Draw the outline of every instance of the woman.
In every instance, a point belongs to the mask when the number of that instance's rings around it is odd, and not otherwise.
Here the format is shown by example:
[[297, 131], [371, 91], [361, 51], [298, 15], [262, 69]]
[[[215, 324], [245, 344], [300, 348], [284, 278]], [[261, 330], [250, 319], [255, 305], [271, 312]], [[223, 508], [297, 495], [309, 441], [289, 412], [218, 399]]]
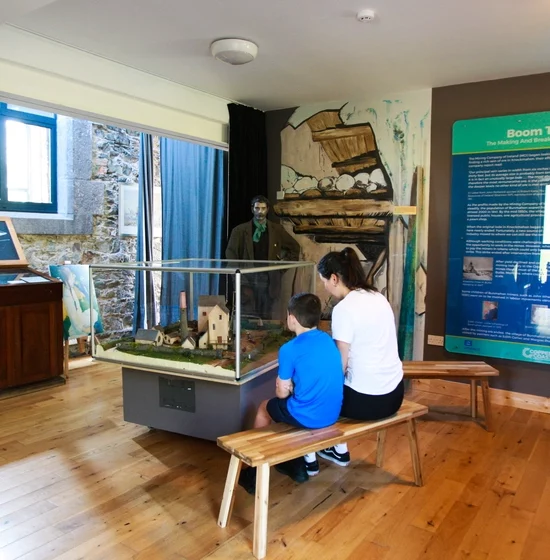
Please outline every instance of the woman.
[[[322, 258], [318, 265], [318, 272], [326, 290], [339, 301], [332, 311], [332, 335], [341, 354], [345, 380], [342, 416], [359, 420], [376, 420], [388, 417], [396, 413], [402, 404], [404, 394], [403, 369], [398, 353], [394, 314], [387, 299], [369, 284], [358, 257], [354, 250], [349, 247], [340, 252], [330, 252]], [[346, 444], [339, 444], [318, 453], [322, 457], [342, 466], [348, 466], [350, 458]]]

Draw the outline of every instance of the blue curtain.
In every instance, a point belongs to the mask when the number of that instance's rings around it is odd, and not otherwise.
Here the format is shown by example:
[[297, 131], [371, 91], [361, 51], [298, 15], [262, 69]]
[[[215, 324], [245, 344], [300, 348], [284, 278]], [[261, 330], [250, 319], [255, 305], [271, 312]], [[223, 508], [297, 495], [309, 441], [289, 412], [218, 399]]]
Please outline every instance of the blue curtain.
[[[153, 261], [153, 255], [153, 139], [151, 135], [141, 133], [140, 138], [138, 219], [136, 261]], [[146, 326], [150, 328], [156, 324], [156, 312], [154, 298], [153, 276], [151, 272], [137, 271], [135, 275], [135, 292], [133, 326], [134, 335], [137, 330]]]
[[[162, 190], [163, 222], [162, 228], [163, 240], [162, 259], [167, 260], [190, 258], [221, 258], [223, 241], [225, 236], [226, 160], [226, 152], [217, 149], [177, 140], [161, 138], [160, 151], [160, 165]], [[188, 275], [176, 273], [162, 273], [162, 281], [160, 309], [162, 326], [179, 321], [179, 293], [183, 290], [188, 291]], [[196, 311], [198, 295], [215, 295], [219, 293], [220, 279], [217, 275], [194, 275], [194, 302], [188, 301], [188, 308], [192, 305]]]

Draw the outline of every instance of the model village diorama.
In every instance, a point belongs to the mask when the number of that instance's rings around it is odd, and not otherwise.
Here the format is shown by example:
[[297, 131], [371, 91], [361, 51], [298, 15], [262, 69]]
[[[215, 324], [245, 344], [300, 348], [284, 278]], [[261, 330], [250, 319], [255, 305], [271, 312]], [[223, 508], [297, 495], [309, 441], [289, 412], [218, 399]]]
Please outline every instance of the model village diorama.
[[[201, 295], [198, 300], [198, 320], [189, 320], [186, 292], [182, 291], [179, 299], [180, 321], [166, 326], [158, 325], [151, 329], [138, 329], [134, 337], [115, 340], [98, 340], [96, 347], [96, 356], [101, 359], [151, 366], [160, 369], [178, 370], [234, 377], [236, 356], [235, 347], [235, 326], [234, 316], [227, 307], [225, 297], [216, 295]], [[240, 344], [241, 372], [245, 374], [265, 364], [277, 359], [277, 351], [282, 344], [292, 338], [292, 334], [286, 329], [286, 324], [279, 320], [263, 319], [257, 316], [242, 316]]]

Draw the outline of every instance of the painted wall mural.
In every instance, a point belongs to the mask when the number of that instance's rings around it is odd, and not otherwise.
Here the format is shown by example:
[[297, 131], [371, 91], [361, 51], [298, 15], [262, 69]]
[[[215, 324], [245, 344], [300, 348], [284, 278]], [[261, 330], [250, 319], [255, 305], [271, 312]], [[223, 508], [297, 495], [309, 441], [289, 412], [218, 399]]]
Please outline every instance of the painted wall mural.
[[[354, 246], [362, 258], [369, 277], [380, 291], [388, 297], [398, 320], [400, 352], [404, 359], [421, 359], [423, 347], [426, 277], [428, 180], [431, 91], [427, 90], [379, 100], [375, 103], [350, 102], [301, 107], [296, 110], [281, 133], [282, 149], [281, 183], [274, 209], [300, 242], [305, 259], [317, 262], [328, 251]], [[327, 295], [325, 303], [325, 314], [329, 316], [332, 303]], [[320, 284], [317, 293], [324, 294]]]

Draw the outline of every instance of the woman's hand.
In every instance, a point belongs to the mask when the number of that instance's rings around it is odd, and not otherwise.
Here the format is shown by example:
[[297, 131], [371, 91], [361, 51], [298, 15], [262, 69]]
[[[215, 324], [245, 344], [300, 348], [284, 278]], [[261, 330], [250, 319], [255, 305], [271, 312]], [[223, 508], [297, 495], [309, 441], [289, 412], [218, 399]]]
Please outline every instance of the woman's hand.
[[348, 374], [347, 373], [348, 362], [349, 354], [350, 344], [342, 341], [336, 340], [336, 345], [339, 350], [341, 355], [343, 371], [344, 375]]

